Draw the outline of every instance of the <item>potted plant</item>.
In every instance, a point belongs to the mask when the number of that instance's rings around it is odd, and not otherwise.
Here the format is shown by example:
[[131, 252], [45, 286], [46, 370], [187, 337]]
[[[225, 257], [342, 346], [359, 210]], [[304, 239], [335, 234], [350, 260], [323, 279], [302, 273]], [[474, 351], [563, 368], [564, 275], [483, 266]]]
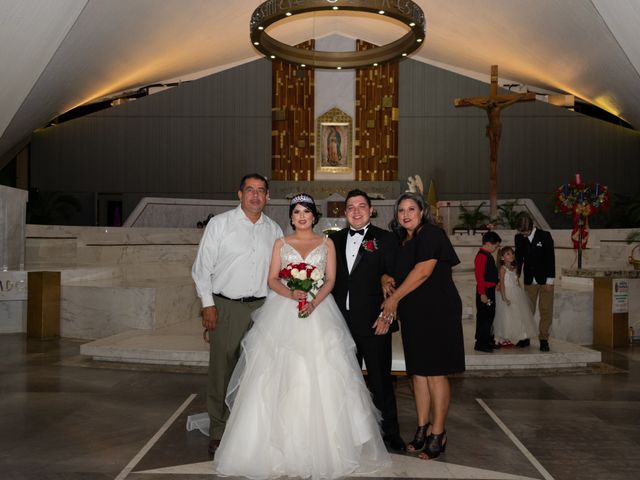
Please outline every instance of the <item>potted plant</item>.
[[486, 202], [481, 202], [476, 208], [467, 208], [463, 205], [459, 205], [460, 211], [458, 218], [462, 223], [458, 225], [453, 230], [466, 230], [468, 234], [470, 230], [474, 235], [477, 230], [486, 226], [485, 222], [490, 217], [481, 211]]
[[499, 214], [499, 224], [514, 230], [517, 228], [518, 219], [520, 211], [515, 210], [519, 200], [514, 200], [502, 204], [498, 206]]
[[636, 251], [640, 246], [640, 230], [630, 232], [626, 238], [627, 243], [630, 244], [636, 242], [636, 244], [632, 250], [629, 259], [629, 263], [633, 266], [635, 270], [640, 270], [640, 253], [636, 257]]

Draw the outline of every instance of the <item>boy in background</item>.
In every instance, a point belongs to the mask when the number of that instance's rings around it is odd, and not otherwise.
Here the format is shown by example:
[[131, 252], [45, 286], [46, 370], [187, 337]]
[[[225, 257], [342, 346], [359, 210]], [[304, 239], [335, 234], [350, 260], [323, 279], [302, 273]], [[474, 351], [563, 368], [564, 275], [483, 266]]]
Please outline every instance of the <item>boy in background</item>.
[[476, 306], [477, 312], [476, 317], [475, 350], [488, 353], [492, 353], [494, 348], [500, 348], [495, 344], [492, 332], [493, 322], [495, 314], [495, 292], [499, 277], [497, 267], [493, 254], [499, 247], [501, 242], [501, 238], [495, 231], [488, 231], [482, 235], [482, 245], [477, 254], [474, 261], [474, 268], [476, 281], [477, 285], [476, 290]]

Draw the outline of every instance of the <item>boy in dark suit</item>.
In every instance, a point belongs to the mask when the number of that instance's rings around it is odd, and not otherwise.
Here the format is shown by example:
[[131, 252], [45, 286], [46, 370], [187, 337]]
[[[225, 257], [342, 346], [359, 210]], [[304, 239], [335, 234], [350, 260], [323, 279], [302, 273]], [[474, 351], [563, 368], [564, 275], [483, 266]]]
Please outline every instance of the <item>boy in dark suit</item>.
[[515, 253], [518, 277], [524, 271], [524, 288], [530, 299], [532, 311], [535, 314], [537, 304], [540, 314], [539, 332], [540, 350], [544, 352], [549, 351], [548, 337], [553, 317], [555, 262], [554, 244], [552, 236], [549, 232], [536, 228], [530, 215], [524, 211], [518, 218], [517, 229], [518, 233], [515, 237]]
[[488, 231], [482, 235], [482, 245], [477, 254], [474, 261], [474, 269], [477, 287], [476, 290], [476, 306], [477, 312], [476, 317], [475, 350], [484, 352], [491, 353], [496, 346], [492, 332], [493, 323], [495, 315], [495, 292], [499, 277], [495, 260], [493, 254], [501, 244], [501, 238], [495, 231]]
[[388, 449], [395, 451], [404, 451], [405, 445], [399, 434], [396, 402], [391, 373], [392, 333], [398, 330], [397, 322], [382, 317], [380, 308], [384, 299], [381, 283], [382, 274], [392, 274], [398, 242], [392, 233], [370, 224], [370, 219], [372, 212], [371, 200], [365, 192], [357, 189], [347, 193], [345, 214], [349, 227], [330, 235], [336, 249], [336, 274], [335, 283], [332, 293], [336, 302], [345, 318], [356, 345], [358, 361], [361, 365], [364, 358], [367, 370], [367, 383], [372, 395], [374, 404], [382, 414], [383, 439]]

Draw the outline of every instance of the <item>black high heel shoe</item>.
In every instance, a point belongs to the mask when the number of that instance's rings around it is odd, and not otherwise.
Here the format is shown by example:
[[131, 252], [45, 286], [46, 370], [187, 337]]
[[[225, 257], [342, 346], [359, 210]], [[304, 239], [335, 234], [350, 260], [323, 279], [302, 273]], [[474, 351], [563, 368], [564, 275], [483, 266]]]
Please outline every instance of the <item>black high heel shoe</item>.
[[430, 434], [427, 438], [425, 447], [420, 456], [421, 459], [432, 459], [437, 458], [440, 454], [444, 454], [445, 452], [447, 442], [446, 431], [445, 429], [441, 434]]
[[428, 429], [431, 425], [429, 421], [428, 423], [422, 426], [418, 426], [415, 434], [413, 440], [408, 443], [406, 450], [409, 453], [417, 453], [423, 450], [425, 446], [427, 439], [427, 433]]

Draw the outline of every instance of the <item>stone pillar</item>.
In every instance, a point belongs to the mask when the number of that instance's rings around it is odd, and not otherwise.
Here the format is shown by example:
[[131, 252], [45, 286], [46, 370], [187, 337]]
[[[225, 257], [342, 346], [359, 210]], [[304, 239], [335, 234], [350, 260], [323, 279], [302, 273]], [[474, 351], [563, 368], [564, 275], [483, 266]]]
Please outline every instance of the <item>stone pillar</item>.
[[0, 185], [0, 333], [17, 333], [25, 331], [26, 309], [26, 276], [24, 272], [25, 256], [25, 233], [26, 205], [28, 197], [28, 191]]
[[0, 185], [0, 269], [3, 271], [24, 269], [25, 235], [26, 207], [28, 196], [28, 191], [4, 186]]

